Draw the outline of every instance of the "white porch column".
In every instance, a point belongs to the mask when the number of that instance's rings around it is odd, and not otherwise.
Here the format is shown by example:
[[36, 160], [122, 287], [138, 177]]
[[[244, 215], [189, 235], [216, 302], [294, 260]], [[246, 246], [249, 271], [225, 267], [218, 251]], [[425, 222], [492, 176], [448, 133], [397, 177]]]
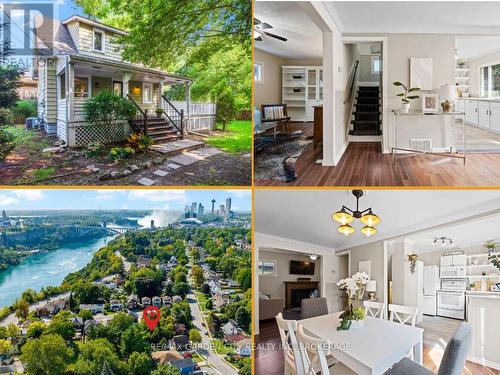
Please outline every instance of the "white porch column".
[[162, 78], [160, 78], [159, 85], [159, 89], [158, 106], [159, 108], [163, 108], [162, 101], [162, 96], [164, 92], [164, 79]]
[[68, 121], [70, 122], [74, 120], [74, 64], [70, 62], [68, 62], [67, 67], [67, 97], [68, 109], [69, 109], [67, 113]]
[[189, 119], [190, 117], [190, 90], [191, 82], [186, 82], [185, 85], [185, 94], [186, 108], [185, 118]]
[[124, 96], [127, 96], [129, 93], [129, 82], [132, 76], [132, 73], [128, 72], [123, 72], [123, 79], [122, 77], [123, 84], [123, 88]]

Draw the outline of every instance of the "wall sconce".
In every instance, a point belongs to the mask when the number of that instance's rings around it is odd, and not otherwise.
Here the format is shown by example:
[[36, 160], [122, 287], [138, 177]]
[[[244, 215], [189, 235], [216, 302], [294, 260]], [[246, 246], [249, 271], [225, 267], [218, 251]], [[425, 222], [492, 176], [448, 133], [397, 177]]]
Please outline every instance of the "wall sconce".
[[138, 95], [142, 92], [141, 91], [140, 87], [136, 87], [138, 86], [134, 87], [133, 87], [132, 92], [134, 95]]

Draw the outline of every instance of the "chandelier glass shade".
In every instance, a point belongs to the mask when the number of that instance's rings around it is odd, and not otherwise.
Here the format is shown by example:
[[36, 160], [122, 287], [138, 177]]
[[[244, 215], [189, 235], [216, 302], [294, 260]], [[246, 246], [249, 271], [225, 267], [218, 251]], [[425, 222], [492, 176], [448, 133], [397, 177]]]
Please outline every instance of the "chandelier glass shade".
[[353, 210], [343, 205], [341, 209], [332, 214], [332, 219], [340, 225], [337, 230], [341, 233], [347, 236], [355, 232], [354, 226], [349, 225], [356, 219], [360, 220], [364, 225], [360, 230], [364, 235], [369, 236], [375, 235], [377, 232], [375, 225], [379, 224], [381, 221], [380, 217], [373, 213], [372, 208], [370, 208], [360, 211], [359, 206], [359, 198], [363, 196], [364, 192], [361, 190], [353, 190], [352, 193], [356, 198], [356, 209]]

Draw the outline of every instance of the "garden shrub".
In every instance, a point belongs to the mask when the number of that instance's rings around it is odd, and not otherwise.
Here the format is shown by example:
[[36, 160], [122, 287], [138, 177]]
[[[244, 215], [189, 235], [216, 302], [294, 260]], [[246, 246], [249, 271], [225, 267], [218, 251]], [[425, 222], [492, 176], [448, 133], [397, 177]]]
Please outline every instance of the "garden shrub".
[[110, 156], [112, 160], [117, 161], [125, 159], [135, 154], [135, 151], [130, 147], [115, 147], [111, 149], [109, 156]]
[[13, 124], [13, 119], [12, 114], [10, 110], [6, 108], [0, 108], [0, 127], [11, 125]]
[[14, 120], [16, 124], [24, 124], [27, 117], [36, 117], [37, 113], [37, 104], [35, 100], [21, 100], [16, 103], [15, 107], [13, 107], [12, 112]]
[[86, 157], [94, 157], [99, 156], [104, 154], [105, 148], [105, 146], [100, 142], [97, 141], [89, 143], [86, 147], [85, 154]]
[[217, 123], [222, 125], [222, 130], [226, 130], [226, 125], [230, 122], [236, 117], [237, 111], [235, 99], [233, 95], [226, 90], [219, 95], [217, 99], [216, 120]]
[[143, 133], [136, 132], [136, 133], [131, 134], [128, 139], [128, 146], [132, 148], [135, 152], [145, 153], [150, 145], [152, 144], [152, 139], [148, 136]]
[[13, 134], [1, 128], [0, 129], [0, 160], [3, 160], [9, 153], [15, 147], [14, 136]]
[[124, 97], [115, 94], [111, 91], [106, 90], [101, 92], [94, 97], [88, 99], [84, 105], [85, 120], [94, 126], [102, 126], [107, 133], [107, 137], [106, 141], [110, 141], [112, 137], [111, 131], [112, 125], [118, 122], [129, 121], [135, 116], [137, 110], [133, 103]]

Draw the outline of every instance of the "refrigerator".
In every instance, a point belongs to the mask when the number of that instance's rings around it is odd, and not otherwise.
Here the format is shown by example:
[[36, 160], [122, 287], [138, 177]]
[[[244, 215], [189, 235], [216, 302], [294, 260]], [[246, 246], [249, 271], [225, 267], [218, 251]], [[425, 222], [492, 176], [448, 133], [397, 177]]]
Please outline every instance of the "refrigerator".
[[423, 302], [423, 314], [427, 315], [436, 316], [437, 314], [437, 292], [440, 288], [439, 266], [434, 265], [429, 266], [424, 266], [424, 279]]

